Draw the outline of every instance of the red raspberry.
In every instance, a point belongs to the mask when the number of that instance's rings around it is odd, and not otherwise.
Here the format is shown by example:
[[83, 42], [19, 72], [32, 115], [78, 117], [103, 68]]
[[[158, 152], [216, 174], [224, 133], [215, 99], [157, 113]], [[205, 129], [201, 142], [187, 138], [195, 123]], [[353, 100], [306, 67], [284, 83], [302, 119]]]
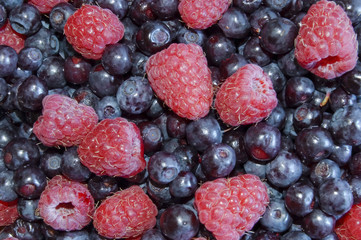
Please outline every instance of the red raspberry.
[[84, 138], [83, 142], [79, 145], [78, 152], [81, 162], [97, 175], [103, 175], [123, 177], [131, 177], [142, 171], [145, 167], [146, 163], [144, 157], [144, 147], [139, 128], [133, 123], [119, 117], [114, 119], [104, 119]]
[[334, 230], [340, 240], [356, 240], [361, 239], [361, 203], [353, 205], [353, 206], [344, 216], [337, 221], [336, 225]]
[[20, 34], [13, 30], [8, 20], [7, 22], [0, 30], [0, 45], [6, 45], [11, 47], [15, 49], [18, 54], [22, 48], [24, 48], [25, 39], [26, 37], [25, 36]]
[[18, 219], [19, 215], [17, 208], [17, 200], [13, 200], [15, 201], [8, 202], [0, 201], [0, 227], [10, 225]]
[[195, 120], [203, 117], [207, 115], [211, 106], [213, 97], [213, 93], [211, 77], [211, 73], [207, 65], [207, 61], [200, 46], [193, 44], [173, 43], [166, 49], [161, 51], [151, 56], [146, 65], [146, 70], [149, 81], [154, 91], [160, 99], [164, 101], [176, 114], [184, 118]]
[[311, 6], [301, 22], [299, 33], [295, 40], [295, 57], [300, 65], [314, 74], [322, 78], [330, 79], [338, 77], [353, 69], [357, 62], [358, 44], [356, 35], [352, 26], [352, 24], [345, 11], [333, 1], [321, 0]]
[[250, 174], [246, 174], [226, 179], [227, 178], [219, 178], [213, 181], [206, 182], [199, 187], [195, 194], [195, 207], [198, 212], [200, 222], [205, 225], [206, 229], [213, 233], [217, 240], [239, 240], [242, 235], [253, 228], [254, 224], [258, 221], [265, 211], [269, 201], [266, 185], [257, 176]]
[[211, 26], [217, 22], [227, 10], [230, 5], [232, 1], [230, 0], [209, 0], [205, 1], [193, 0], [181, 0], [178, 6], [178, 9], [180, 13], [182, 20], [186, 23], [189, 28], [201, 29], [205, 29]]
[[82, 140], [86, 135], [98, 122], [98, 117], [93, 108], [79, 103], [75, 100], [64, 95], [56, 94], [48, 95], [43, 99], [43, 107], [42, 114], [33, 125], [33, 132], [42, 143], [47, 146], [62, 146], [69, 147], [75, 145], [79, 145]]
[[105, 46], [109, 44], [114, 44], [121, 40], [124, 34], [124, 26], [117, 17], [111, 10], [102, 8], [95, 5], [84, 5], [68, 18], [64, 28], [64, 32], [68, 41], [73, 47], [78, 52], [85, 58], [94, 59], [101, 59]]
[[254, 64], [247, 64], [237, 70], [234, 74], [227, 78], [218, 91], [216, 95], [215, 103], [215, 107], [223, 121], [228, 124], [234, 126], [256, 123], [268, 116], [277, 105], [278, 102], [275, 90], [274, 91], [272, 82], [266, 73], [263, 72], [262, 68]]
[[129, 188], [117, 192], [113, 195], [104, 200], [96, 210], [93, 217], [93, 225], [100, 235], [111, 239], [118, 238], [127, 238], [140, 236], [142, 234], [146, 231], [154, 227], [156, 223], [156, 217], [158, 213], [157, 208], [150, 198], [144, 192], [141, 187], [134, 185]]
[[94, 200], [86, 185], [82, 183], [70, 180], [61, 175], [57, 175], [50, 180], [47, 186], [41, 195], [38, 204], [39, 212], [45, 223], [57, 230], [69, 231], [76, 230], [80, 230], [90, 223], [94, 210]]
[[58, 4], [63, 2], [67, 2], [70, 0], [29, 0], [28, 3], [34, 6], [42, 13], [50, 13], [53, 7]]

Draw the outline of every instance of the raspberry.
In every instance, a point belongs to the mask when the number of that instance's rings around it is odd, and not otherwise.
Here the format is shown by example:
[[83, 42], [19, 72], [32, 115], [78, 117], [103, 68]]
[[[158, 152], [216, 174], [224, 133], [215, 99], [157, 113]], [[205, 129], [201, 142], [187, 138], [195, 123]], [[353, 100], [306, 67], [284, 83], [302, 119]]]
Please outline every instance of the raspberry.
[[230, 5], [232, 1], [230, 0], [209, 0], [205, 1], [193, 0], [181, 0], [178, 6], [178, 9], [182, 19], [186, 24], [189, 28], [200, 29], [205, 29], [211, 26], [217, 22], [227, 10]]
[[90, 59], [100, 59], [107, 44], [114, 44], [121, 40], [124, 34], [124, 26], [117, 17], [111, 10], [102, 8], [94, 5], [84, 5], [68, 18], [64, 28], [64, 32], [68, 41], [73, 47], [78, 52], [84, 57]]
[[42, 13], [50, 13], [53, 7], [58, 4], [63, 2], [67, 2], [70, 0], [29, 0], [28, 3], [34, 6]]
[[9, 202], [0, 201], [0, 227], [5, 226], [11, 225], [17, 218], [18, 220], [19, 214], [17, 208], [17, 198], [16, 200]]
[[17, 53], [19, 53], [21, 49], [25, 48], [24, 47], [25, 41], [25, 36], [20, 34], [13, 30], [8, 20], [7, 22], [0, 30], [0, 45], [6, 45], [11, 47], [14, 48]]
[[42, 115], [38, 118], [33, 127], [33, 132], [42, 143], [47, 146], [62, 146], [69, 147], [75, 145], [79, 145], [82, 140], [85, 136], [98, 122], [98, 117], [93, 108], [79, 103], [75, 100], [64, 95], [56, 94], [48, 95], [44, 98], [42, 103], [43, 105]]
[[295, 40], [295, 56], [300, 66], [308, 70], [319, 77], [329, 79], [336, 78], [353, 69], [357, 62], [358, 44], [356, 35], [352, 26], [352, 24], [345, 11], [333, 1], [321, 0], [310, 7], [306, 15], [303, 17], [298, 35]]
[[278, 104], [276, 93], [273, 88], [272, 82], [266, 73], [263, 72], [262, 68], [254, 64], [247, 64], [237, 70], [234, 74], [227, 78], [218, 91], [216, 95], [215, 103], [215, 107], [221, 118], [227, 124], [234, 126], [256, 123], [267, 117]]
[[145, 167], [146, 163], [144, 157], [144, 147], [139, 128], [134, 123], [130, 122], [123, 118], [118, 117], [114, 119], [104, 119], [87, 135], [79, 146], [78, 150], [78, 154], [82, 163], [97, 175], [103, 175], [125, 177], [131, 177], [142, 171]]
[[118, 191], [113, 195], [104, 200], [96, 210], [93, 217], [93, 225], [100, 235], [111, 239], [118, 238], [127, 238], [140, 236], [142, 234], [146, 231], [153, 228], [156, 223], [156, 217], [158, 213], [157, 208], [150, 198], [144, 192], [141, 187], [134, 185], [124, 190]]
[[213, 93], [211, 77], [211, 73], [207, 65], [207, 61], [200, 46], [195, 44], [173, 43], [166, 49], [161, 51], [151, 56], [146, 64], [146, 70], [150, 84], [157, 96], [167, 104], [175, 113], [181, 117], [195, 120], [203, 117], [207, 115], [211, 106], [213, 97]]
[[254, 225], [264, 213], [268, 204], [269, 199], [266, 186], [256, 175], [248, 174], [227, 178], [219, 178], [213, 181], [206, 182], [199, 187], [195, 194], [195, 207], [198, 212], [200, 222], [205, 225], [206, 229], [212, 232], [217, 240], [239, 240], [242, 235], [247, 231], [251, 230]]
[[66, 231], [79, 230], [83, 228], [90, 223], [92, 215], [94, 211], [94, 200], [86, 185], [79, 182], [69, 180], [61, 175], [57, 175], [49, 181], [47, 186], [41, 195], [38, 204], [39, 212], [45, 223], [57, 230], [62, 230]]
[[361, 203], [353, 205], [353, 206], [342, 218], [337, 221], [336, 225], [334, 230], [340, 240], [356, 240], [361, 239]]

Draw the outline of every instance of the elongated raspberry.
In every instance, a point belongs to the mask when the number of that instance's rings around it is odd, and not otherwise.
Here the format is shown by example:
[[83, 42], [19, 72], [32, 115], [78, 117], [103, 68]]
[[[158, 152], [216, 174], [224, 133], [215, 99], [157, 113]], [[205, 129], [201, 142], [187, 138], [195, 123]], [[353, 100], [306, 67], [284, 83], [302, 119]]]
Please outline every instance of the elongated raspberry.
[[113, 195], [102, 202], [95, 212], [93, 219], [93, 225], [100, 235], [110, 238], [134, 238], [140, 235], [146, 231], [154, 227], [156, 223], [156, 217], [158, 213], [157, 208], [149, 197], [144, 192], [141, 187], [135, 185], [117, 192]]
[[58, 94], [54, 94], [52, 95], [47, 95], [43, 100], [43, 107], [42, 114], [33, 125], [33, 132], [42, 143], [47, 146], [62, 146], [69, 147], [75, 145], [79, 145], [88, 132], [98, 123], [98, 117], [93, 108], [79, 103], [75, 100], [66, 96]]
[[265, 211], [269, 201], [266, 185], [257, 176], [250, 174], [245, 174], [225, 179], [227, 178], [219, 178], [213, 181], [206, 182], [199, 187], [195, 194], [195, 207], [198, 212], [200, 222], [204, 224], [207, 229], [213, 233], [217, 240], [239, 240], [242, 235], [247, 231], [251, 230], [255, 223], [258, 221]]
[[50, 13], [53, 7], [59, 3], [66, 2], [70, 1], [68, 0], [29, 0], [28, 3], [35, 6], [41, 13]]
[[209, 0], [205, 1], [193, 0], [181, 0], [178, 6], [178, 9], [180, 13], [182, 20], [186, 23], [188, 27], [198, 29], [205, 29], [211, 26], [217, 22], [227, 10], [229, 6], [232, 1], [230, 0]]
[[14, 222], [19, 218], [19, 214], [17, 208], [17, 204], [18, 200], [16, 198], [16, 200], [9, 202], [0, 201], [0, 227], [5, 226], [11, 225]]
[[218, 91], [216, 95], [215, 103], [215, 107], [221, 118], [227, 124], [234, 126], [256, 123], [268, 116], [277, 105], [278, 102], [276, 94], [273, 88], [273, 85], [268, 75], [263, 72], [262, 68], [254, 64], [247, 64], [237, 70], [234, 74], [227, 78]]
[[167, 104], [175, 113], [181, 117], [194, 120], [204, 117], [208, 114], [213, 98], [213, 93], [211, 77], [211, 73], [207, 65], [207, 61], [200, 46], [193, 44], [173, 43], [166, 49], [161, 51], [151, 56], [146, 64], [146, 70], [150, 84], [157, 96]]
[[340, 240], [356, 240], [361, 239], [361, 203], [353, 205], [353, 206], [342, 218], [337, 221], [335, 228], [335, 232]]
[[295, 40], [295, 56], [299, 65], [320, 77], [328, 79], [336, 78], [353, 69], [357, 62], [358, 44], [356, 35], [351, 22], [343, 8], [332, 1], [321, 0], [311, 6], [301, 22], [301, 26], [298, 35]]
[[14, 48], [17, 53], [19, 53], [21, 49], [25, 48], [24, 47], [26, 36], [20, 34], [14, 31], [11, 26], [8, 20], [7, 22], [0, 30], [0, 45], [6, 45], [11, 47]]
[[124, 34], [124, 27], [116, 15], [111, 10], [102, 8], [95, 5], [84, 5], [68, 18], [64, 28], [64, 32], [68, 41], [73, 47], [78, 52], [85, 58], [94, 59], [101, 59], [105, 46], [109, 44], [114, 44], [121, 40]]
[[57, 230], [62, 230], [66, 231], [79, 230], [83, 228], [90, 223], [94, 210], [94, 200], [86, 185], [78, 182], [69, 180], [61, 175], [57, 175], [50, 180], [47, 186], [41, 195], [38, 204], [39, 212], [45, 223]]
[[79, 146], [78, 152], [81, 162], [93, 172], [98, 175], [103, 175], [125, 177], [131, 177], [142, 171], [145, 167], [146, 163], [144, 157], [144, 147], [139, 128], [133, 123], [119, 117], [114, 119], [104, 119], [95, 127], [87, 135]]

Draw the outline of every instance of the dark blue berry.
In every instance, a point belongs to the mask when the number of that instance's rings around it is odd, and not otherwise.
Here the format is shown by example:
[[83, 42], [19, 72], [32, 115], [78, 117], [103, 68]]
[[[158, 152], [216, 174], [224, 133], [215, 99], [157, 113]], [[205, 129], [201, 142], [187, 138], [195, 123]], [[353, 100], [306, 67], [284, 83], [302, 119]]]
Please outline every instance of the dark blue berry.
[[112, 75], [120, 75], [125, 74], [131, 70], [132, 66], [131, 51], [129, 47], [127, 45], [120, 43], [115, 43], [117, 44], [108, 45], [105, 47], [101, 60], [102, 65], [107, 72]]
[[89, 179], [88, 184], [88, 188], [95, 201], [99, 201], [104, 199], [109, 196], [118, 191], [118, 184], [116, 178], [115, 178], [108, 176], [94, 176]]
[[296, 131], [299, 131], [305, 128], [311, 127], [314, 126], [320, 126], [322, 122], [323, 118], [322, 119], [323, 116], [321, 110], [319, 106], [316, 106], [310, 103], [303, 103], [303, 104], [296, 108], [293, 115], [293, 125]]
[[292, 217], [291, 216], [285, 207], [284, 202], [284, 200], [278, 199], [275, 199], [271, 200], [265, 212], [259, 222], [266, 229], [270, 231], [279, 232], [284, 232], [289, 229], [293, 221]]
[[220, 76], [221, 79], [224, 80], [233, 74], [240, 68], [249, 63], [249, 61], [242, 55], [237, 53], [233, 53], [229, 58], [223, 60], [219, 66]]
[[147, 21], [151, 21], [156, 19], [156, 17], [152, 10], [151, 5], [153, 1], [154, 0], [135, 0], [131, 2], [131, 5], [129, 9], [128, 15], [132, 21], [134, 21], [137, 25], [141, 25], [147, 22]]
[[25, 47], [34, 47], [39, 49], [42, 53], [44, 58], [54, 55], [59, 52], [59, 40], [57, 36], [50, 30], [44, 27], [43, 27], [33, 35], [27, 37], [24, 44]]
[[317, 164], [312, 166], [310, 175], [310, 179], [315, 186], [318, 186], [328, 179], [333, 179], [342, 177], [341, 176], [341, 171], [339, 166], [334, 161], [327, 159], [322, 159], [322, 160], [317, 163]]
[[151, 229], [150, 229], [143, 233], [143, 235], [142, 235], [140, 240], [166, 240], [164, 236], [159, 229], [155, 228]]
[[162, 151], [158, 151], [151, 156], [148, 163], [148, 167], [149, 177], [155, 182], [159, 184], [165, 184], [169, 183], [175, 179], [178, 175], [180, 171], [180, 167], [177, 159], [174, 154], [168, 152]]
[[357, 102], [356, 95], [347, 93], [342, 87], [337, 87], [336, 89], [331, 92], [329, 101], [331, 110], [335, 112], [336, 111], [340, 108], [341, 108], [347, 105], [352, 105], [356, 103]]
[[122, 78], [118, 76], [114, 76], [110, 74], [103, 68], [102, 64], [96, 64], [89, 73], [89, 81], [88, 79], [90, 89], [99, 97], [109, 96], [114, 95], [116, 94], [117, 90], [121, 83], [122, 82]]
[[185, 43], [187, 44], [192, 43], [197, 44], [201, 46], [203, 45], [206, 38], [205, 32], [201, 30], [184, 27], [182, 27], [177, 33], [177, 41], [180, 43]]
[[27, 35], [31, 35], [37, 32], [41, 27], [42, 26], [41, 21], [41, 14], [38, 9], [34, 6], [30, 4], [25, 3], [11, 10], [9, 14], [9, 21], [13, 30], [21, 34]]
[[159, 19], [164, 20], [171, 19], [175, 18], [178, 14], [178, 8], [179, 0], [153, 0], [150, 5], [150, 7], [155, 16]]
[[51, 11], [49, 15], [49, 19], [51, 27], [56, 31], [60, 33], [63, 33], [65, 24], [67, 20], [76, 10], [76, 9], [72, 4], [65, 2], [61, 2], [54, 6]]
[[163, 139], [161, 129], [155, 124], [149, 121], [145, 121], [138, 124], [139, 129], [143, 140], [145, 154], [150, 154], [160, 150], [162, 146]]
[[234, 0], [233, 2], [234, 6], [239, 8], [245, 12], [245, 13], [249, 13], [248, 14], [253, 12], [261, 6], [262, 2], [262, 0]]
[[230, 7], [223, 15], [221, 19], [220, 19], [217, 24], [221, 29], [226, 37], [230, 38], [241, 39], [245, 39], [250, 33], [251, 27], [247, 16], [243, 11], [238, 8]]
[[283, 55], [278, 58], [277, 63], [279, 67], [286, 76], [294, 77], [297, 76], [302, 76], [307, 74], [309, 72], [308, 71], [300, 66], [297, 61], [295, 57], [294, 51], [296, 50], [292, 49], [291, 51]]
[[335, 223], [335, 218], [331, 216], [328, 215], [319, 209], [316, 209], [304, 217], [302, 221], [302, 227], [305, 232], [309, 237], [317, 239], [320, 239], [332, 233]]
[[18, 91], [17, 100], [20, 108], [24, 111], [32, 111], [41, 110], [42, 106], [42, 101], [44, 97], [48, 94], [48, 87], [47, 83], [43, 80], [40, 79], [34, 75], [31, 75], [31, 76], [25, 79], [21, 84], [18, 89]]
[[71, 56], [70, 56], [65, 59], [64, 66], [64, 75], [67, 82], [74, 84], [80, 84], [84, 83], [88, 81], [89, 75], [90, 72], [92, 67], [91, 64], [81, 57]]
[[118, 16], [119, 19], [121, 19], [125, 17], [128, 11], [129, 6], [128, 5], [128, 1], [126, 0], [116, 0], [118, 1], [110, 0], [97, 0], [97, 3], [100, 7], [110, 9], [114, 14]]
[[15, 171], [14, 175], [15, 191], [22, 197], [26, 199], [38, 199], [45, 188], [47, 183], [47, 179], [45, 174], [41, 169], [36, 166], [23, 166], [21, 167]]
[[18, 201], [17, 207], [20, 217], [26, 221], [30, 222], [37, 221], [42, 219], [38, 213], [37, 212], [38, 205], [39, 199], [30, 199], [19, 198]]
[[0, 28], [4, 26], [7, 21], [7, 12], [5, 7], [3, 6], [5, 5], [0, 4]]
[[4, 45], [0, 45], [0, 77], [4, 77], [9, 76], [14, 72], [17, 66], [18, 59], [18, 55], [15, 50], [11, 47]]
[[61, 88], [65, 86], [66, 82], [64, 72], [64, 59], [59, 56], [52, 56], [48, 57], [43, 60], [42, 64], [37, 71], [37, 74], [38, 78], [46, 82], [49, 89], [57, 88]]
[[121, 110], [118, 102], [115, 96], [106, 96], [99, 100], [99, 101], [95, 110], [96, 110], [96, 112], [100, 121], [104, 119], [113, 119], [121, 116]]
[[66, 149], [62, 155], [61, 168], [62, 174], [68, 178], [75, 181], [82, 182], [83, 182], [90, 178], [91, 174], [90, 170], [82, 164], [78, 155], [77, 151], [77, 147], [71, 147]]
[[177, 198], [191, 197], [195, 192], [198, 186], [198, 182], [196, 177], [193, 173], [188, 171], [188, 172], [183, 171], [178, 174], [178, 176], [170, 183], [169, 188], [171, 195]]
[[48, 149], [41, 155], [40, 162], [40, 167], [49, 178], [51, 178], [62, 173], [62, 153], [63, 152], [52, 149]]
[[148, 60], [149, 57], [140, 52], [136, 51], [138, 52], [134, 52], [132, 56], [132, 66], [131, 71], [132, 75], [140, 76], [144, 76], [146, 72], [145, 69], [145, 65]]
[[288, 232], [281, 237], [280, 240], [297, 240], [295, 239], [300, 240], [311, 240], [311, 239], [307, 234], [302, 231], [290, 231]]
[[270, 63], [272, 55], [268, 52], [263, 49], [260, 45], [260, 39], [257, 37], [251, 37], [247, 42], [244, 47], [243, 51], [245, 58], [249, 60], [250, 62], [258, 65], [262, 67]]
[[11, 226], [15, 235], [16, 238], [21, 239], [42, 239], [41, 228], [41, 224], [38, 222], [30, 222], [26, 221], [21, 218], [18, 218]]
[[[361, 62], [358, 61], [354, 69], [349, 72], [346, 73], [340, 77], [341, 84], [344, 89], [348, 92], [353, 94], [360, 95], [361, 93]], [[361, 24], [358, 24], [358, 29], [360, 29], [360, 34], [361, 32]], [[359, 38], [358, 36], [359, 41], [361, 41], [361, 34]], [[361, 43], [358, 44], [361, 45]]]
[[316, 193], [314, 188], [312, 184], [306, 181], [300, 181], [292, 185], [287, 189], [284, 197], [285, 205], [288, 211], [292, 214], [299, 217], [303, 217], [313, 211], [316, 199]]
[[41, 51], [37, 48], [33, 47], [27, 47], [29, 48], [24, 48], [19, 52], [18, 57], [18, 66], [23, 69], [26, 70], [34, 71], [38, 69], [41, 65], [43, 60], [43, 56]]
[[0, 172], [0, 201], [3, 201], [8, 202], [16, 200], [18, 197], [18, 195], [15, 190], [14, 173], [13, 171], [7, 169]]
[[224, 34], [220, 33], [214, 33], [207, 38], [204, 44], [204, 49], [205, 53], [210, 65], [219, 66], [222, 61], [228, 58], [234, 53], [236, 52], [236, 47], [233, 41], [227, 38]]

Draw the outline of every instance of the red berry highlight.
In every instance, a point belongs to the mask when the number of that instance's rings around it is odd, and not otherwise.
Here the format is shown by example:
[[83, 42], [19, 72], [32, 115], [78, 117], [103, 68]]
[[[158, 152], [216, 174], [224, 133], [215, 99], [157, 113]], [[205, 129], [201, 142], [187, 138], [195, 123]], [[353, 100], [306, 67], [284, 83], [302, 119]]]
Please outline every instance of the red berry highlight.
[[0, 201], [0, 227], [5, 226], [11, 225], [13, 223], [19, 218], [19, 214], [17, 208], [17, 201], [19, 200], [13, 200], [15, 201], [8, 202]]
[[63, 2], [67, 2], [70, 0], [29, 0], [28, 3], [34, 6], [42, 13], [50, 13], [53, 7], [58, 4]]

